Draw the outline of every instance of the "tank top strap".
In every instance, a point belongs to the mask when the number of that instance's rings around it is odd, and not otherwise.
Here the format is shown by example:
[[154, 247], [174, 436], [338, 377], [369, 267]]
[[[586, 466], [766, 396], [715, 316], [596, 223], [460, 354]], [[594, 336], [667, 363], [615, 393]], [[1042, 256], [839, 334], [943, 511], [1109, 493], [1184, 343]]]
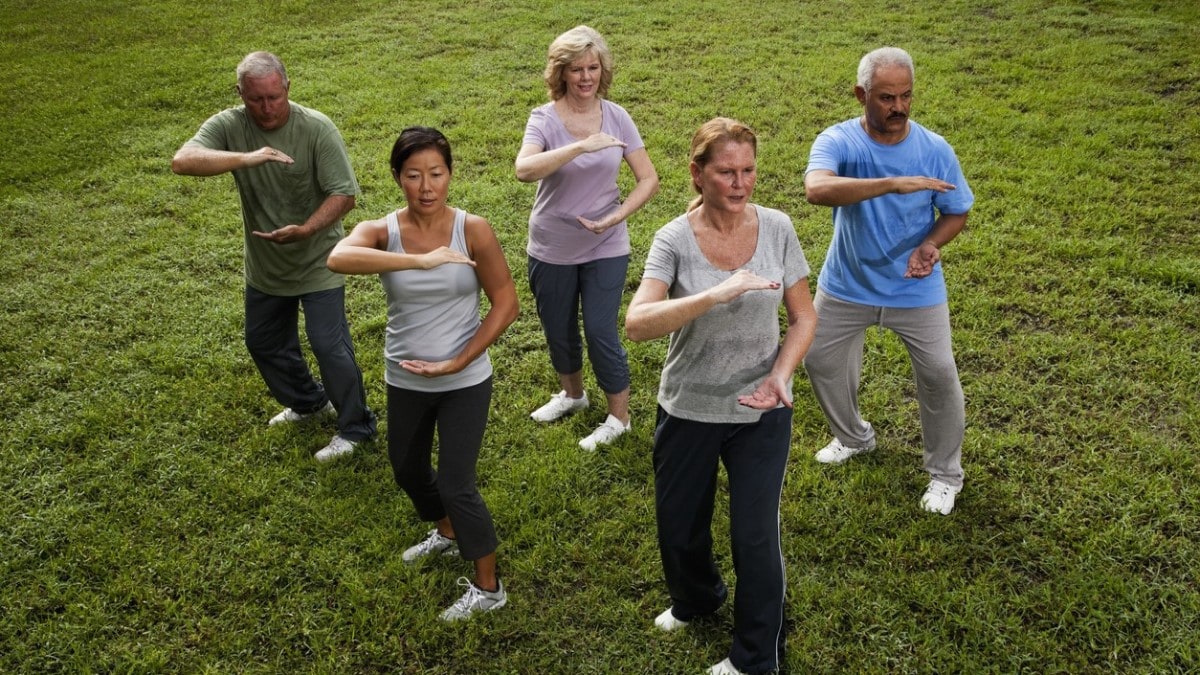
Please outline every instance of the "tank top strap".
[[404, 253], [400, 233], [397, 212], [394, 210], [387, 214], [386, 221], [388, 234], [387, 251], [395, 253]]

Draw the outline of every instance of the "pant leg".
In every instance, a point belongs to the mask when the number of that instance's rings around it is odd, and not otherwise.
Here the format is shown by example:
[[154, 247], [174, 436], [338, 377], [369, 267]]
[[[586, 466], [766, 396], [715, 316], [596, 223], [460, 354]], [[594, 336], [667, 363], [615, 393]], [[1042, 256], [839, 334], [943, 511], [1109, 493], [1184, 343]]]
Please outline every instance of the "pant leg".
[[962, 445], [965, 433], [965, 400], [953, 352], [948, 304], [944, 303], [936, 306], [910, 309], [885, 309], [883, 316], [883, 325], [897, 334], [909, 353], [916, 383], [924, 445], [924, 469], [933, 477], [960, 488], [964, 480], [961, 462]]
[[367, 405], [362, 373], [357, 364], [345, 312], [344, 287], [301, 295], [307, 335], [321, 374], [326, 393], [337, 411], [339, 435], [351, 441], [360, 441], [373, 437], [376, 432], [376, 417]]
[[582, 341], [579, 326], [579, 291], [578, 268], [574, 265], [555, 265], [528, 257], [528, 278], [549, 351], [552, 365], [558, 374], [572, 374], [582, 369]]
[[720, 434], [712, 432], [717, 426], [670, 417], [660, 406], [654, 438], [653, 455], [658, 540], [665, 578], [676, 618], [686, 621], [698, 616], [715, 612], [727, 597], [727, 589], [713, 559], [711, 528], [720, 451]]
[[828, 295], [818, 288], [814, 300], [818, 321], [814, 339], [804, 359], [804, 365], [815, 396], [829, 423], [833, 434], [847, 447], [874, 447], [876, 441], [873, 427], [861, 417], [858, 401], [858, 390], [861, 378], [865, 332], [868, 327], [878, 322], [878, 308], [842, 301]]
[[627, 354], [620, 339], [618, 320], [628, 268], [629, 255], [593, 261], [580, 266], [580, 292], [584, 332], [588, 350], [588, 355], [599, 386], [606, 394], [616, 394], [627, 390], [631, 384]]
[[477, 560], [495, 551], [499, 544], [492, 517], [477, 487], [477, 464], [487, 423], [493, 382], [491, 377], [480, 384], [441, 394], [437, 409], [438, 457], [437, 488], [445, 510], [454, 528], [461, 556], [467, 560]]
[[410, 498], [420, 519], [426, 521], [436, 521], [447, 516], [437, 487], [437, 473], [433, 468], [431, 459], [436, 417], [436, 395], [404, 389], [387, 385], [388, 453], [395, 482]]
[[301, 350], [298, 328], [299, 298], [295, 297], [268, 295], [247, 285], [245, 291], [245, 315], [244, 338], [247, 349], [273, 397], [281, 404], [300, 413], [311, 413], [320, 410], [328, 401], [323, 387], [313, 377]]
[[791, 441], [792, 409], [779, 408], [763, 413], [758, 424], [740, 425], [724, 444], [722, 456], [729, 479], [731, 542], [737, 582], [734, 594], [734, 635], [729, 657], [735, 667], [747, 673], [768, 673], [779, 669], [782, 658], [786, 585], [786, 576], [781, 544], [779, 507]]

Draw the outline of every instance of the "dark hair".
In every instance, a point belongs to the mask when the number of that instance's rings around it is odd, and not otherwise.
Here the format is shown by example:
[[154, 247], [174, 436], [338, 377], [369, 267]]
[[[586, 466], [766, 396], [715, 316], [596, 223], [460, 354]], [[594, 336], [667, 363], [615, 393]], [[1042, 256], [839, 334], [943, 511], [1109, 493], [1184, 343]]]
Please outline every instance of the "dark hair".
[[451, 148], [448, 139], [438, 130], [430, 127], [414, 126], [403, 130], [393, 146], [390, 159], [391, 170], [395, 174], [399, 174], [405, 162], [415, 153], [431, 148], [436, 149], [442, 156], [449, 171], [453, 172]]

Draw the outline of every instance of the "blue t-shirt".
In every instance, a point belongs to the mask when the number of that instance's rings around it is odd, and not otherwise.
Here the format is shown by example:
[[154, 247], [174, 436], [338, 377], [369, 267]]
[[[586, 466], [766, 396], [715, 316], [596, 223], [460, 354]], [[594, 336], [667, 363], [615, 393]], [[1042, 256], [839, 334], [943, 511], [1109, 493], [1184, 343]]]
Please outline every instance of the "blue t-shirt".
[[814, 141], [806, 171], [831, 170], [838, 176], [856, 178], [878, 178], [902, 176], [928, 176], [949, 182], [957, 188], [944, 193], [929, 190], [908, 194], [887, 194], [854, 204], [833, 208], [834, 233], [817, 282], [822, 290], [842, 300], [874, 306], [909, 308], [937, 305], [948, 301], [940, 262], [929, 276], [921, 279], [904, 279], [910, 254], [926, 239], [939, 213], [956, 215], [968, 213], [975, 200], [954, 152], [945, 139], [909, 119], [909, 135], [899, 143], [887, 146], [872, 139], [855, 118], [827, 128]]

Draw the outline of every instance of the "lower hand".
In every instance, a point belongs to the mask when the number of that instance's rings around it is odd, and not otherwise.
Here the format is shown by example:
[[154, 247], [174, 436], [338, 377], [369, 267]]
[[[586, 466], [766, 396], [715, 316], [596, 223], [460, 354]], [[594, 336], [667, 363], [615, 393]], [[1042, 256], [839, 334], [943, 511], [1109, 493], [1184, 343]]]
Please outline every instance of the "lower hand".
[[430, 378], [450, 374], [457, 372], [451, 360], [432, 362], [421, 360], [406, 360], [398, 362], [398, 365], [405, 370], [424, 377]]
[[278, 244], [292, 243], [306, 239], [311, 236], [311, 232], [303, 226], [291, 224], [269, 232], [256, 231], [252, 231], [253, 235], [259, 238], [268, 240]]
[[932, 273], [934, 266], [940, 259], [940, 250], [931, 242], [926, 241], [916, 248], [910, 256], [904, 278], [923, 278], [928, 276]]
[[738, 396], [738, 405], [760, 410], [774, 409], [781, 404], [789, 408], [793, 406], [790, 393], [787, 389], [785, 380], [773, 376], [769, 376], [758, 385], [755, 391], [748, 395]]

